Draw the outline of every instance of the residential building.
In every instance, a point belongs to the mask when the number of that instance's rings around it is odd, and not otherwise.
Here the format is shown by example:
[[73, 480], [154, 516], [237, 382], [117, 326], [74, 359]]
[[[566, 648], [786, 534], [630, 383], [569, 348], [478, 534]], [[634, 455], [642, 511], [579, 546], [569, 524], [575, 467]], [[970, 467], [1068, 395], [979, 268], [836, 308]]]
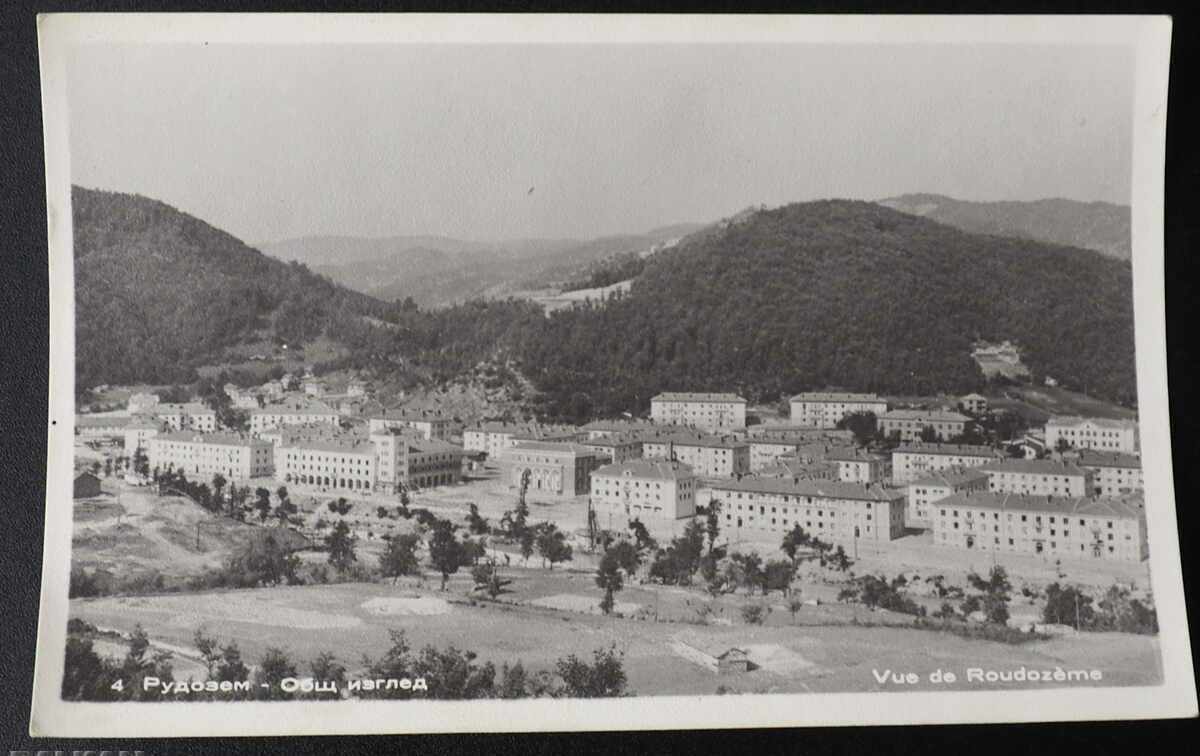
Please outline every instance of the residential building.
[[749, 446], [750, 462], [750, 471], [758, 471], [772, 465], [782, 457], [795, 455], [802, 444], [802, 442], [767, 439], [760, 439], [751, 437], [746, 440]]
[[950, 468], [926, 475], [910, 483], [907, 488], [906, 524], [911, 527], [932, 528], [934, 517], [932, 505], [955, 494], [966, 494], [989, 491], [989, 475], [978, 468]]
[[657, 395], [651, 399], [651, 419], [657, 423], [695, 427], [715, 432], [744, 429], [746, 425], [746, 399], [731, 393], [697, 393], [665, 392]]
[[144, 415], [131, 418], [131, 422], [124, 429], [124, 454], [131, 460], [139, 447], [143, 452], [148, 454], [149, 440], [157, 435], [164, 429], [165, 424], [153, 417]]
[[586, 434], [586, 438], [580, 440], [592, 440], [617, 435], [625, 435], [658, 430], [661, 426], [650, 421], [631, 419], [616, 419], [614, 420], [598, 420], [587, 423], [579, 429], [582, 433]]
[[635, 433], [621, 433], [619, 434], [611, 434], [581, 441], [580, 443], [588, 448], [601, 453], [605, 455], [611, 463], [621, 463], [642, 457], [642, 438]]
[[346, 394], [351, 397], [360, 397], [368, 395], [368, 387], [362, 380], [351, 380], [347, 383], [346, 390]]
[[708, 506], [719, 501], [719, 512], [726, 533], [744, 528], [782, 534], [799, 524], [810, 534], [826, 541], [848, 544], [857, 539], [872, 541], [889, 541], [904, 535], [904, 492], [874, 484], [863, 484], [834, 481], [757, 477], [747, 477], [740, 480], [710, 481], [701, 488], [696, 506]]
[[921, 441], [921, 435], [925, 428], [932, 428], [937, 438], [942, 441], [947, 441], [962, 434], [971, 419], [955, 411], [940, 409], [929, 410], [921, 409], [898, 409], [887, 412], [879, 418], [879, 427], [886, 437], [897, 432], [901, 441]]
[[531, 422], [516, 423], [512, 422], [488, 421], [465, 428], [463, 432], [464, 447], [469, 452], [484, 452], [491, 458], [498, 458], [503, 450], [509, 448], [518, 440], [564, 441], [569, 442], [579, 440], [582, 434], [576, 427], [568, 425], [542, 425]]
[[1046, 558], [1097, 559], [1139, 562], [1148, 556], [1144, 504], [1140, 495], [1121, 498], [1104, 498], [1057, 496], [1031, 496], [1009, 493], [976, 492], [968, 494], [956, 494], [937, 503], [933, 525], [934, 545], [957, 548], [1042, 555]]
[[107, 438], [114, 439], [123, 438], [126, 430], [133, 418], [127, 415], [105, 415], [99, 416], [82, 414], [75, 417], [75, 434], [84, 438]]
[[1100, 418], [1087, 418], [1075, 416], [1058, 416], [1048, 419], [1045, 428], [1045, 443], [1050, 450], [1059, 450], [1060, 442], [1068, 448], [1131, 453], [1137, 452], [1139, 447], [1139, 437], [1137, 421]]
[[275, 446], [276, 476], [280, 481], [315, 486], [328, 490], [358, 493], [378, 492], [386, 494], [398, 493], [401, 485], [410, 488], [423, 488], [457, 483], [461, 480], [463, 449], [439, 439], [426, 439], [409, 428], [383, 428], [369, 435], [316, 433], [310, 434], [291, 433], [281, 444]]
[[329, 393], [326, 385], [323, 380], [315, 378], [307, 378], [303, 381], [302, 388], [305, 395], [313, 397], [321, 397]]
[[757, 477], [768, 477], [791, 478], [806, 480], [840, 480], [840, 469], [837, 462], [829, 461], [813, 461], [793, 455], [779, 458], [769, 465], [754, 473]]
[[271, 404], [250, 411], [250, 428], [253, 433], [261, 433], [283, 425], [305, 425], [319, 423], [335, 426], [339, 425], [339, 413], [333, 408], [323, 402], [305, 397], [291, 397], [280, 403]]
[[870, 413], [878, 417], [888, 412], [888, 402], [874, 393], [826, 392], [807, 392], [798, 394], [790, 398], [790, 417], [793, 424], [808, 428], [835, 428], [840, 421], [848, 415], [856, 413]]
[[935, 443], [901, 444], [892, 451], [892, 481], [898, 485], [905, 485], [929, 473], [956, 467], [978, 467], [1004, 457], [1003, 453], [988, 446]]
[[1125, 452], [1102, 452], [1086, 449], [1080, 452], [1074, 461], [1078, 466], [1092, 473], [1092, 493], [1098, 496], [1122, 496], [1144, 490], [1142, 467], [1140, 457]]
[[695, 430], [672, 430], [642, 435], [642, 453], [645, 458], [673, 459], [689, 465], [698, 476], [705, 477], [730, 477], [750, 473], [749, 443], [731, 436], [719, 436]]
[[592, 472], [590, 484], [591, 504], [601, 526], [612, 528], [614, 520], [621, 529], [627, 528], [629, 520], [678, 519], [695, 516], [696, 493], [700, 482], [689, 466], [682, 463], [659, 459], [634, 459], [619, 463], [605, 465]]
[[204, 433], [192, 431], [173, 431], [158, 434], [148, 440], [148, 461], [151, 468], [163, 471], [171, 469], [181, 472], [193, 481], [205, 482], [218, 473], [229, 480], [242, 480], [272, 475], [274, 463], [271, 442], [236, 433]]
[[988, 409], [989, 404], [987, 398], [977, 393], [971, 393], [960, 398], [959, 403], [963, 410], [976, 415], [985, 413]]
[[204, 433], [217, 431], [216, 411], [199, 402], [188, 402], [186, 403], [160, 403], [152, 408], [153, 414], [163, 422], [173, 431], [193, 430]]
[[411, 428], [421, 433], [423, 437], [429, 440], [438, 439], [443, 440], [449, 437], [453, 418], [439, 410], [408, 408], [393, 408], [367, 416], [370, 430], [374, 432], [387, 428]]
[[891, 462], [889, 457], [853, 447], [844, 446], [832, 449], [826, 454], [825, 460], [838, 463], [839, 479], [846, 482], [869, 483], [888, 481], [891, 476]]
[[854, 443], [853, 431], [847, 430], [814, 428], [791, 425], [767, 425], [763, 424], [751, 426], [747, 429], [748, 438], [752, 440], [763, 440], [792, 441], [800, 444], [823, 442], [834, 444]]
[[382, 428], [370, 434], [370, 438], [376, 449], [375, 489], [389, 494], [398, 492], [400, 482], [410, 488], [424, 488], [455, 484], [461, 481], [464, 451], [461, 447], [437, 438], [429, 439], [407, 427], [394, 428]]
[[502, 477], [513, 488], [521, 486], [521, 478], [526, 470], [530, 472], [529, 491], [564, 496], [577, 496], [586, 494], [590, 491], [589, 475], [607, 461], [603, 454], [573, 442], [519, 441], [501, 451]]
[[1051, 460], [1003, 459], [986, 464], [979, 468], [989, 476], [989, 490], [993, 492], [1013, 493], [1040, 496], [1061, 496], [1084, 497], [1092, 493], [1092, 472], [1069, 462]]

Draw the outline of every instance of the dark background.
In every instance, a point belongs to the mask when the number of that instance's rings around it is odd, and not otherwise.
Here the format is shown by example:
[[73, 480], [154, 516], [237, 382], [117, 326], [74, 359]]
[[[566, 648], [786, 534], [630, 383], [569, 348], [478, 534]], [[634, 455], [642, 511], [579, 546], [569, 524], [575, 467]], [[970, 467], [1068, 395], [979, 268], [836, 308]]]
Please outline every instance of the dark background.
[[[0, 176], [0, 449], [0, 742], [0, 750], [135, 750], [149, 754], [272, 753], [305, 754], [395, 752], [515, 754], [684, 751], [705, 753], [782, 751], [795, 753], [859, 751], [882, 754], [913, 751], [960, 753], [1003, 748], [1007, 753], [1062, 754], [1136, 753], [1150, 749], [1169, 753], [1196, 734], [1195, 721], [889, 728], [500, 736], [442, 736], [279, 738], [89, 741], [29, 738], [28, 728], [41, 572], [48, 376], [48, 285], [44, 167], [35, 13], [63, 11], [199, 11], [203, 10], [380, 11], [774, 12], [1011, 13], [1166, 13], [1174, 17], [1167, 141], [1165, 289], [1174, 475], [1185, 586], [1198, 586], [1195, 565], [1197, 514], [1192, 494], [1200, 485], [1197, 467], [1197, 422], [1190, 403], [1196, 357], [1197, 263], [1193, 252], [1200, 244], [1198, 133], [1193, 81], [1199, 25], [1182, 3], [1074, 2], [988, 3], [984, 2], [814, 3], [713, 2], [685, 4], [458, 2], [429, 3], [331, 2], [86, 2], [5, 0], [0, 18]], [[1197, 625], [1196, 601], [1188, 589], [1189, 627]]]

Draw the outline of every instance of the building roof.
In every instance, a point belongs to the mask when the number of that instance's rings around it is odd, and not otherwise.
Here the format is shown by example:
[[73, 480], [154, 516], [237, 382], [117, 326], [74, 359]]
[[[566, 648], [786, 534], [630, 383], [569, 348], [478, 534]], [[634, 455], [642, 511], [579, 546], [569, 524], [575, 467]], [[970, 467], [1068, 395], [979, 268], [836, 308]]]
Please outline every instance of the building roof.
[[776, 477], [744, 477], [740, 480], [709, 481], [706, 486], [713, 490], [753, 492], [854, 500], [891, 501], [904, 499], [905, 494], [902, 490], [886, 488], [880, 485], [864, 484], [834, 480], [818, 480], [792, 479]]
[[926, 475], [910, 483], [911, 486], [948, 487], [952, 489], [961, 485], [973, 482], [981, 482], [989, 480], [987, 473], [978, 468], [950, 468]]
[[269, 441], [252, 437], [248, 435], [230, 432], [223, 432], [201, 433], [193, 431], [176, 431], [158, 435], [151, 441], [170, 441], [228, 446], [249, 446], [253, 445], [266, 446], [270, 445]]
[[982, 465], [979, 469], [989, 472], [1008, 472], [1022, 474], [1075, 476], [1083, 477], [1089, 472], [1070, 462], [1045, 459], [1030, 459], [1004, 458]]
[[285, 401], [250, 410], [250, 415], [338, 415], [337, 411], [325, 403], [311, 398], [297, 397], [290, 397]]
[[989, 509], [1056, 514], [1078, 515], [1123, 518], [1140, 518], [1144, 516], [1144, 499], [1139, 493], [1121, 497], [1106, 497], [1033, 496], [1020, 494], [987, 492], [956, 493], [938, 502], [938, 507]]
[[186, 415], [209, 414], [215, 414], [215, 410], [212, 409], [200, 402], [190, 402], [186, 403], [160, 403], [148, 408], [149, 411], [156, 415], [186, 414]]
[[751, 439], [771, 439], [804, 441], [827, 440], [844, 440], [849, 441], [853, 439], [853, 432], [849, 430], [815, 428], [808, 426], [776, 425], [757, 425], [748, 427], [748, 434]]
[[964, 401], [968, 400], [975, 401], [987, 401], [987, 398], [977, 393], [971, 393], [960, 398]]
[[659, 459], [634, 459], [620, 463], [604, 465], [596, 470], [593, 474], [601, 476], [617, 476], [644, 479], [675, 480], [695, 477], [692, 468], [684, 463]]
[[365, 454], [373, 456], [375, 452], [375, 446], [369, 438], [356, 435], [310, 437], [290, 440], [280, 444], [280, 448], [320, 451], [327, 451], [354, 454]]
[[941, 422], [969, 422], [970, 418], [958, 412], [940, 409], [930, 410], [906, 409], [896, 409], [888, 412], [881, 417], [886, 420], [905, 420]]
[[582, 426], [579, 430], [591, 431], [623, 432], [656, 428], [662, 426], [647, 420], [635, 419], [603, 419], [592, 421]]
[[1120, 452], [1105, 452], [1088, 449], [1083, 449], [1078, 452], [1076, 463], [1083, 467], [1141, 468], [1141, 460], [1137, 455]]
[[126, 426], [128, 430], [147, 429], [161, 429], [163, 426], [163, 422], [152, 415], [139, 414], [131, 417], [128, 425]]
[[652, 397], [651, 402], [704, 402], [727, 403], [740, 403], [745, 404], [747, 400], [733, 393], [700, 393], [678, 392], [664, 392]]
[[743, 447], [748, 448], [749, 443], [733, 436], [719, 436], [695, 430], [671, 430], [667, 431], [649, 432], [639, 434], [643, 444], [652, 443], [670, 443], [676, 446], [689, 446], [719, 448], [736, 448]]
[[913, 443], [899, 445], [893, 450], [893, 454], [898, 453], [923, 454], [983, 457], [998, 458], [1004, 456], [1002, 452], [997, 451], [991, 447], [983, 445], [949, 444], [945, 443]]
[[[397, 407], [378, 410], [368, 415], [368, 419], [389, 420], [396, 420], [410, 422], [423, 422], [450, 421], [451, 417], [439, 409], [427, 409], [407, 407]], [[356, 401], [360, 397], [354, 397]], [[367, 399], [363, 401], [371, 401]]]
[[826, 460], [842, 462], [843, 461], [882, 462], [888, 459], [886, 456], [870, 452], [851, 446], [840, 446], [828, 450], [825, 455]]
[[464, 451], [462, 447], [440, 439], [426, 439], [423, 437], [411, 437], [408, 439], [410, 449], [414, 449], [423, 453], [460, 453]]
[[591, 447], [611, 447], [642, 444], [642, 436], [634, 432], [619, 432], [612, 435], [581, 441], [582, 444]]
[[1098, 427], [1114, 429], [1137, 429], [1137, 420], [1112, 419], [1108, 418], [1073, 416], [1052, 416], [1046, 422], [1046, 426], [1067, 427], [1078, 427], [1089, 423]]
[[803, 478], [817, 476], [823, 476], [829, 474], [836, 475], [838, 470], [837, 462], [823, 461], [808, 462], [794, 457], [779, 457], [771, 464], [759, 470], [757, 474], [764, 476], [794, 478]]
[[119, 427], [127, 427], [133, 419], [129, 416], [117, 416], [119, 415], [94, 417], [86, 415], [76, 415], [75, 424], [76, 428], [96, 428]]
[[825, 403], [886, 403], [886, 400], [873, 393], [832, 392], [828, 391], [825, 392], [803, 392], [791, 397], [789, 401], [796, 402]]
[[538, 451], [564, 453], [571, 453], [586, 456], [593, 456], [600, 453], [581, 444], [572, 442], [562, 442], [531, 440], [522, 440], [517, 442], [505, 451], [513, 451], [521, 450], [530, 451]]

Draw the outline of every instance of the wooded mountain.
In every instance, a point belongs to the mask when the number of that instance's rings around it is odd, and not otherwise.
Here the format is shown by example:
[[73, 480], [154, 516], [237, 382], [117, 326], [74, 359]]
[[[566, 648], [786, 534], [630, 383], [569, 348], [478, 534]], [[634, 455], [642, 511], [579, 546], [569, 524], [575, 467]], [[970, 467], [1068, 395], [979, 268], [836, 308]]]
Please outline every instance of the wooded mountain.
[[1033, 201], [971, 202], [934, 194], [908, 194], [883, 200], [879, 204], [907, 213], [922, 216], [970, 232], [1016, 237], [1095, 250], [1110, 257], [1129, 260], [1131, 247], [1130, 207], [1102, 202], [1087, 203], [1063, 199], [1046, 199]]
[[1018, 343], [1036, 379], [1049, 374], [1066, 386], [1127, 403], [1136, 400], [1131, 276], [1129, 265], [1085, 250], [1025, 240], [970, 234], [932, 221], [866, 202], [822, 201], [761, 211], [737, 223], [687, 238], [676, 247], [651, 257], [629, 294], [603, 304], [556, 312], [524, 335], [520, 350], [524, 373], [545, 395], [545, 414], [562, 417], [647, 408], [650, 397], [661, 390], [738, 391], [753, 402], [831, 385], [888, 393], [925, 394], [978, 390], [985, 380], [969, 354], [975, 339]]
[[298, 263], [283, 263], [252, 249], [234, 237], [164, 203], [142, 196], [72, 187], [76, 304], [76, 371], [78, 384], [188, 381], [194, 378], [193, 368], [240, 341], [274, 337], [290, 343], [302, 343], [322, 334], [333, 317], [383, 313], [383, 304], [329, 282]]

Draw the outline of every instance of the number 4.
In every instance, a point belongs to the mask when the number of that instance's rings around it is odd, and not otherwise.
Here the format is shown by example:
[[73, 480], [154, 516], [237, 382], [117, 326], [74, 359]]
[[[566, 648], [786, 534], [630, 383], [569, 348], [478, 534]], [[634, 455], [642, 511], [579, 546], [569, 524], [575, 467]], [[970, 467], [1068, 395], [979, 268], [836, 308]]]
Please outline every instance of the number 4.
[[124, 690], [123, 680], [117, 679], [110, 687], [112, 690], [120, 692]]

